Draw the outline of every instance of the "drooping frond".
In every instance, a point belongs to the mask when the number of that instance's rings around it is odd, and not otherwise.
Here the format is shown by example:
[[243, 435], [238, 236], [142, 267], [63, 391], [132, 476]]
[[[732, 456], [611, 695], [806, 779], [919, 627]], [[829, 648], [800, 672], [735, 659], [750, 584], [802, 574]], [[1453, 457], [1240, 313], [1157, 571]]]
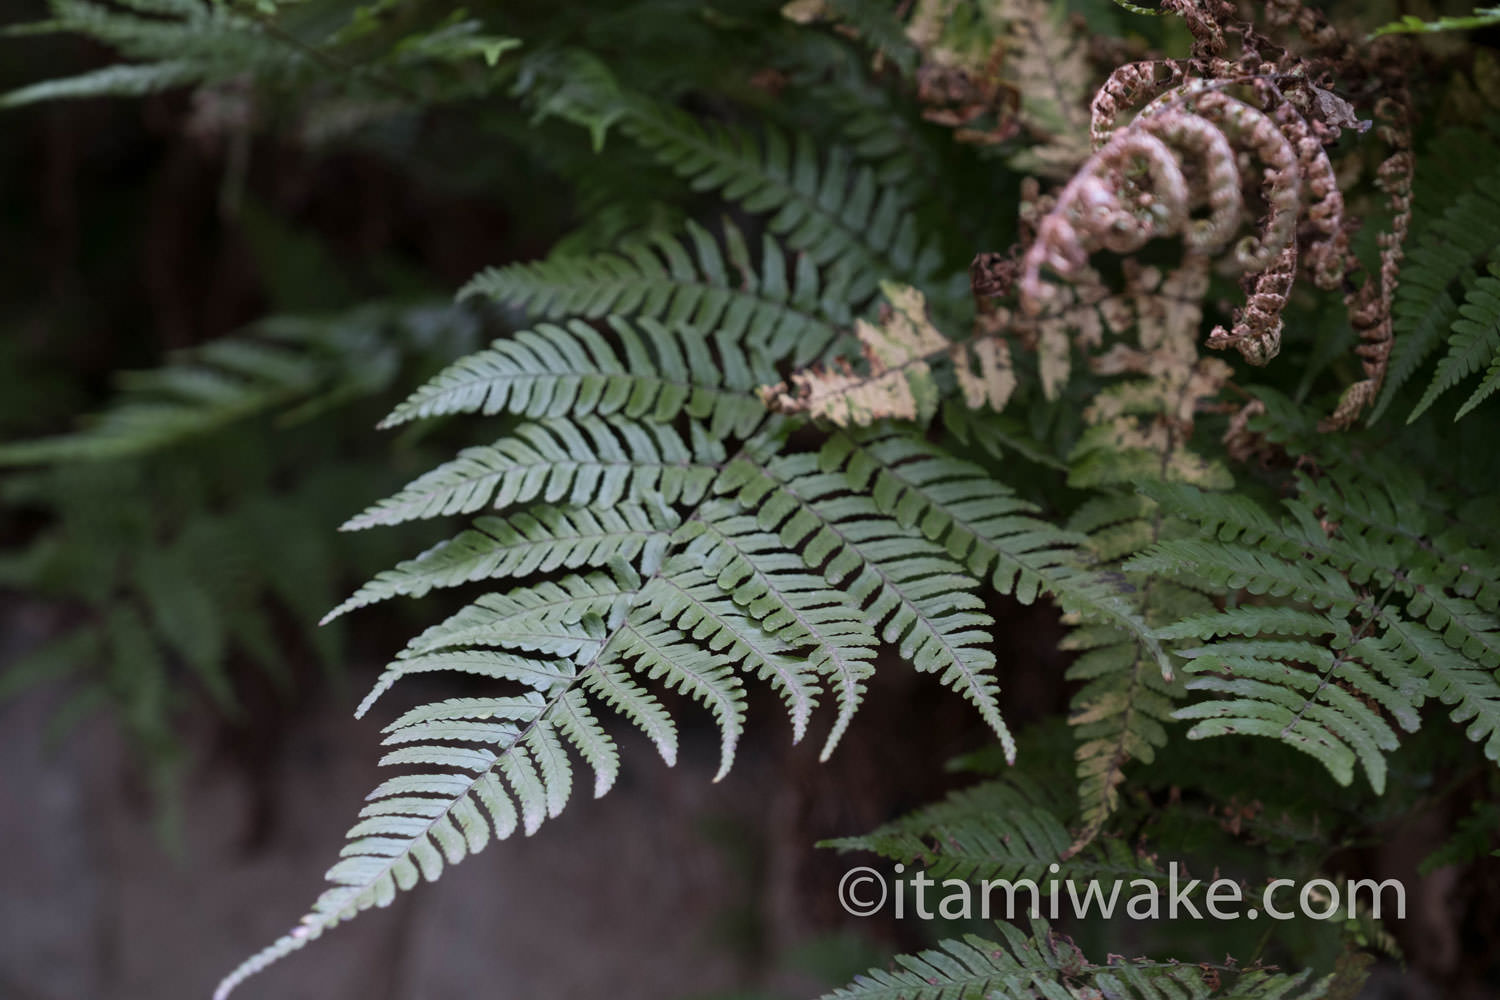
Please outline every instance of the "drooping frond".
[[699, 517], [685, 525], [682, 537], [689, 540], [682, 557], [698, 565], [767, 632], [793, 647], [809, 647], [807, 668], [823, 678], [837, 700], [840, 712], [825, 742], [821, 757], [828, 759], [861, 702], [876, 648], [876, 636], [861, 608], [840, 589], [829, 587], [823, 578], [809, 573], [803, 559], [786, 547], [777, 536], [761, 529], [753, 516], [740, 513], [737, 504], [711, 501], [700, 510]]
[[999, 713], [992, 671], [997, 659], [988, 646], [992, 621], [973, 589], [976, 583], [940, 547], [882, 515], [870, 497], [849, 493], [843, 476], [818, 472], [815, 455], [785, 455], [762, 467], [745, 461], [729, 464], [715, 488], [730, 493], [748, 510], [753, 510], [760, 528], [777, 533], [784, 545], [797, 548], [809, 568], [822, 572], [828, 583], [845, 591], [881, 633], [918, 671], [938, 673], [942, 681], [973, 703], [1013, 755], [1014, 743]]
[[[780, 636], [763, 628], [757, 620], [745, 614], [715, 578], [705, 573], [697, 556], [686, 551], [674, 557], [642, 592], [641, 601], [651, 607], [662, 619], [744, 670], [771, 684], [782, 695], [792, 720], [794, 739], [800, 742], [817, 702], [819, 685], [810, 663], [793, 653], [793, 646]], [[733, 747], [727, 747], [721, 776], [728, 767]]]
[[911, 433], [869, 433], [833, 435], [819, 454], [823, 469], [842, 469], [851, 489], [869, 493], [881, 510], [905, 526], [914, 526], [997, 591], [1029, 604], [1040, 594], [1052, 595], [1066, 613], [1080, 620], [1106, 623], [1134, 637], [1163, 672], [1170, 672], [1169, 662], [1147, 627], [1122, 594], [1117, 582], [1083, 567], [1077, 548], [1084, 537], [1058, 528], [1034, 516], [1036, 508], [1003, 489], [981, 468], [946, 454]]
[[852, 272], [833, 267], [825, 281], [811, 255], [795, 253], [790, 262], [776, 239], [764, 234], [758, 263], [752, 255], [745, 236], [730, 220], [723, 221], [723, 245], [702, 227], [689, 222], [686, 240], [660, 233], [624, 243], [613, 251], [590, 256], [556, 255], [541, 261], [489, 269], [472, 279], [460, 293], [460, 298], [481, 295], [512, 304], [537, 317], [628, 315], [715, 334], [717, 344], [735, 344], [774, 361], [788, 357], [798, 366], [822, 355], [851, 319], [847, 281]]
[[1223, 971], [1234, 982], [1226, 987], [1217, 970], [1198, 966], [1115, 959], [1104, 965], [1091, 964], [1072, 941], [1035, 919], [1030, 937], [1003, 921], [996, 925], [1002, 941], [986, 940], [975, 935], [942, 942], [939, 947], [918, 954], [897, 956], [895, 969], [872, 969], [849, 985], [826, 994], [821, 1000], [968, 1000], [977, 996], [1002, 1000], [1026, 1000], [1033, 997], [1107, 997], [1119, 1000], [1203, 1000], [1213, 997], [1237, 1000], [1318, 1000], [1328, 995], [1329, 980], [1311, 981], [1308, 973], [1289, 975], [1259, 971]]

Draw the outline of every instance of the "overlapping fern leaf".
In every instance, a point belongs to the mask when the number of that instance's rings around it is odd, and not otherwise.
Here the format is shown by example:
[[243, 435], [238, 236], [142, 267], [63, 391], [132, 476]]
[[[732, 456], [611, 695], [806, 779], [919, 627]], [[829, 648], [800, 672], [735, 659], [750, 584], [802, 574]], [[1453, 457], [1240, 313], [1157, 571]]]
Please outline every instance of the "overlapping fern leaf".
[[1204, 537], [1165, 540], [1130, 562], [1130, 570], [1163, 574], [1227, 596], [1224, 609], [1183, 619], [1159, 630], [1164, 639], [1194, 640], [1199, 644], [1183, 650], [1192, 677], [1186, 686], [1199, 697], [1177, 713], [1193, 723], [1189, 738], [1242, 734], [1275, 738], [1318, 759], [1340, 783], [1349, 784], [1357, 764], [1378, 792], [1386, 785], [1386, 755], [1398, 746], [1400, 733], [1417, 730], [1425, 701], [1438, 699], [1491, 760], [1500, 761], [1500, 593], [1488, 556], [1475, 546], [1470, 533], [1433, 522], [1429, 510], [1412, 500], [1421, 490], [1394, 474], [1376, 479], [1343, 466], [1317, 479], [1299, 476], [1300, 490], [1278, 518], [1246, 497], [1209, 494], [1184, 485], [1146, 487], [1165, 507], [1204, 526]]
[[852, 983], [825, 995], [821, 1000], [963, 1000], [978, 996], [1007, 1000], [1037, 997], [1108, 997], [1123, 1000], [1205, 1000], [1210, 997], [1238, 1000], [1313, 1000], [1330, 995], [1331, 978], [1313, 981], [1307, 972], [1291, 975], [1262, 971], [1221, 970], [1213, 967], [1116, 960], [1100, 966], [1090, 962], [1070, 939], [1052, 930], [1041, 920], [1033, 920], [1031, 937], [1007, 923], [997, 923], [1001, 941], [987, 940], [976, 935], [942, 942], [938, 947], [913, 955], [897, 956], [895, 969], [872, 969]]

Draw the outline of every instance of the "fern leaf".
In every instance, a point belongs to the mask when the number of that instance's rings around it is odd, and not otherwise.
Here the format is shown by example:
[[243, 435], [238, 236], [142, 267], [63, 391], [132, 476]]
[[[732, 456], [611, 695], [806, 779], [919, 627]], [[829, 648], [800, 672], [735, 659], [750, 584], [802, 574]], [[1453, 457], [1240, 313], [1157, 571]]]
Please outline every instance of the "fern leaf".
[[729, 771], [743, 726], [745, 710], [743, 683], [731, 669], [729, 656], [706, 650], [694, 643], [680, 630], [648, 615], [641, 615], [628, 622], [618, 634], [621, 640], [612, 647], [616, 655], [634, 659], [634, 669], [700, 701], [713, 713], [721, 731], [721, 763], [714, 780], [720, 780]]
[[393, 497], [379, 503], [344, 524], [346, 531], [419, 519], [471, 512], [485, 506], [500, 508], [539, 499], [551, 503], [608, 507], [632, 496], [659, 494], [664, 503], [693, 502], [702, 497], [715, 475], [716, 442], [698, 426], [693, 426], [693, 449], [669, 426], [643, 424], [611, 418], [584, 417], [573, 420], [544, 420], [523, 424], [495, 445], [465, 449], [459, 457], [418, 478]]
[[972, 591], [975, 582], [935, 544], [885, 518], [869, 497], [849, 495], [842, 476], [817, 473], [815, 455], [787, 455], [762, 468], [743, 463], [721, 479], [718, 489], [736, 491], [736, 500], [755, 513], [762, 529], [777, 532], [785, 546], [798, 546], [808, 567], [822, 572], [829, 583], [843, 589], [877, 628], [919, 671], [938, 673], [942, 681], [973, 703], [1013, 756], [1015, 743], [999, 714], [992, 671], [995, 664], [986, 629], [994, 624]]
[[868, 492], [880, 509], [906, 527], [914, 526], [980, 579], [987, 579], [996, 590], [1029, 604], [1041, 593], [1052, 595], [1066, 612], [1083, 620], [1103, 622], [1118, 627], [1137, 640], [1166, 676], [1171, 674], [1170, 662], [1152, 632], [1119, 592], [1117, 583], [1079, 567], [1081, 535], [1061, 530], [1034, 516], [1034, 508], [1007, 491], [981, 468], [950, 456], [915, 435], [872, 432], [861, 434], [834, 434], [820, 452], [819, 463], [826, 471], [842, 468], [850, 489]]
[[200, 75], [192, 64], [185, 61], [164, 61], [150, 64], [110, 66], [70, 77], [49, 80], [16, 89], [0, 95], [0, 107], [15, 107], [61, 99], [78, 99], [104, 97], [138, 97], [178, 87], [195, 81]]
[[668, 562], [661, 574], [642, 591], [641, 600], [682, 631], [751, 673], [771, 682], [783, 696], [792, 718], [794, 743], [801, 741], [817, 701], [818, 685], [806, 661], [791, 654], [791, 647], [743, 613], [712, 577], [701, 572], [691, 554], [683, 554]]
[[559, 570], [607, 566], [615, 559], [634, 560], [650, 547], [658, 559], [676, 522], [675, 514], [667, 507], [649, 509], [638, 503], [625, 502], [606, 507], [537, 507], [506, 517], [477, 518], [472, 528], [377, 576], [323, 618], [326, 622], [349, 611], [397, 596], [421, 597], [433, 589], [458, 586], [487, 579], [516, 578]]
[[632, 581], [617, 574], [593, 573], [585, 575], [569, 575], [529, 587], [488, 594], [411, 640], [402, 658], [465, 646], [500, 646], [583, 660], [593, 657], [604, 640], [604, 622], [618, 620], [640, 591], [639, 579]]
[[1429, 408], [1437, 398], [1461, 381], [1490, 363], [1500, 352], [1500, 263], [1491, 264], [1491, 276], [1480, 278], [1469, 291], [1464, 302], [1458, 309], [1458, 318], [1453, 323], [1448, 352], [1440, 361], [1433, 379], [1408, 418], [1408, 422], [1414, 420]]
[[[821, 846], [873, 852], [912, 867], [919, 865], [933, 879], [959, 878], [973, 883], [997, 879], [1014, 884], [1027, 879], [1039, 885], [1039, 894], [1047, 893], [1047, 884], [1057, 873], [1070, 880], [1096, 879], [1107, 883], [1138, 878], [1156, 880], [1161, 872], [1122, 843], [1094, 844], [1081, 853], [1071, 851], [1073, 839], [1057, 810], [1057, 794], [1028, 777], [1010, 772], [1004, 777], [952, 793], [947, 798], [884, 825], [868, 834], [824, 842]], [[1057, 863], [1067, 874], [1050, 870]]]
[[826, 761], [847, 728], [863, 696], [875, 651], [875, 633], [859, 608], [821, 578], [806, 572], [802, 558], [786, 549], [777, 537], [759, 529], [754, 518], [736, 513], [735, 505], [710, 502], [701, 509], [698, 518], [684, 526], [695, 533], [682, 553], [684, 559], [697, 561], [722, 589], [768, 632], [794, 647], [811, 646], [806, 666], [827, 682], [838, 704], [838, 714], [819, 757]]
[[750, 212], [773, 212], [767, 225], [793, 249], [806, 253], [819, 267], [837, 264], [848, 301], [857, 303], [869, 298], [882, 275], [901, 275], [919, 285], [933, 275], [941, 262], [937, 250], [925, 241], [900, 192], [881, 188], [871, 168], [852, 164], [852, 156], [841, 147], [831, 147], [822, 163], [813, 140], [802, 133], [791, 139], [776, 129], [767, 129], [763, 146], [752, 138], [726, 126], [698, 121], [686, 113], [637, 100], [621, 123], [624, 130], [698, 190], [718, 190]]
[[1030, 938], [1006, 922], [996, 923], [1002, 941], [997, 942], [970, 935], [962, 940], [948, 940], [921, 954], [897, 956], [895, 969], [872, 969], [847, 986], [825, 995], [821, 1000], [967, 1000], [974, 997], [1014, 1000], [1033, 998], [1108, 997], [1120, 1000], [1204, 1000], [1216, 994], [1241, 1000], [1317, 1000], [1324, 997], [1331, 978], [1311, 983], [1307, 972], [1293, 976], [1259, 971], [1227, 972], [1234, 981], [1222, 995], [1198, 966], [1116, 961], [1105, 965], [1092, 965], [1069, 939], [1050, 929], [1043, 921], [1033, 920]]
[[662, 233], [625, 243], [614, 251], [590, 256], [556, 255], [543, 261], [489, 269], [472, 279], [459, 294], [460, 298], [479, 295], [510, 303], [538, 317], [629, 315], [704, 333], [717, 332], [721, 343], [739, 344], [774, 361], [789, 357], [798, 366], [822, 355], [839, 337], [838, 328], [851, 322], [847, 290], [838, 282], [848, 271], [830, 270], [833, 283], [824, 287], [817, 265], [805, 254], [794, 255], [789, 283], [787, 256], [773, 237], [763, 236], [760, 263], [753, 261], [742, 231], [727, 219], [723, 224], [724, 249], [705, 229], [689, 221], [687, 242]]
[[618, 351], [590, 326], [575, 320], [566, 327], [544, 326], [496, 342], [489, 348], [458, 361], [407, 398], [381, 425], [387, 428], [420, 418], [466, 412], [511, 413], [539, 419], [592, 414], [665, 422], [682, 413], [707, 422], [714, 437], [747, 437], [762, 417], [762, 408], [749, 390], [757, 383], [750, 361], [738, 347], [720, 336], [714, 341], [719, 357], [713, 355], [708, 337], [687, 328], [668, 328], [647, 317], [631, 323], [611, 316], [610, 325], [622, 345]]
[[1457, 283], [1469, 288], [1477, 276], [1480, 267], [1500, 254], [1500, 240], [1494, 235], [1500, 231], [1500, 169], [1492, 169], [1472, 179], [1472, 187], [1463, 191], [1407, 252], [1392, 310], [1395, 340], [1382, 394], [1370, 420], [1378, 419], [1404, 385], [1438, 345], [1458, 317], [1458, 302], [1449, 289]]

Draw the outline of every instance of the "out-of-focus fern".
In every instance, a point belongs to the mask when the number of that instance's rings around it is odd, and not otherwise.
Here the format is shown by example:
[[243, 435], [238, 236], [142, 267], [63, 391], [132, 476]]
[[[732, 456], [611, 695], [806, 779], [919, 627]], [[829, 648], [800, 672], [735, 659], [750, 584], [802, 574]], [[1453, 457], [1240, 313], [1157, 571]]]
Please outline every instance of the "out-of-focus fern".
[[[252, 331], [181, 352], [164, 368], [122, 377], [112, 406], [70, 435], [0, 445], [0, 461], [13, 466], [42, 466], [8, 474], [0, 497], [12, 513], [42, 514], [49, 524], [27, 545], [0, 558], [0, 580], [6, 587], [75, 608], [78, 623], [6, 667], [4, 690], [13, 694], [37, 682], [67, 677], [77, 704], [111, 705], [164, 784], [169, 783], [177, 751], [175, 719], [191, 696], [178, 679], [185, 671], [222, 713], [238, 712], [236, 671], [245, 663], [263, 671], [284, 692], [292, 683], [289, 654], [276, 643], [278, 615], [305, 626], [327, 607], [345, 571], [363, 571], [369, 561], [326, 532], [365, 490], [389, 480], [379, 465], [347, 456], [309, 471], [303, 464], [321, 448], [332, 451], [342, 435], [322, 416], [383, 392], [402, 372], [470, 349], [482, 325], [474, 312], [449, 305], [369, 306], [319, 320], [286, 318], [263, 321]], [[303, 629], [303, 646], [330, 671], [342, 667], [342, 631]]]
[[1385, 392], [1375, 413], [1377, 417], [1438, 346], [1441, 337], [1448, 335], [1448, 348], [1421, 397], [1407, 418], [1414, 421], [1445, 393], [1478, 371], [1484, 376], [1457, 412], [1458, 418], [1469, 414], [1500, 386], [1500, 277], [1500, 174], [1491, 164], [1430, 224], [1409, 256], [1394, 308], [1396, 338]]
[[117, 397], [106, 411], [84, 421], [81, 430], [53, 438], [0, 444], [0, 465], [22, 465], [126, 458], [169, 448], [193, 438], [212, 434], [238, 422], [271, 415], [284, 425], [294, 424], [332, 407], [385, 391], [402, 371], [403, 361], [411, 356], [448, 357], [461, 352], [478, 339], [479, 317], [445, 304], [393, 306], [372, 304], [324, 319], [279, 317], [262, 321], [245, 333], [178, 352], [162, 368], [119, 375]]
[[1406, 15], [1399, 20], [1377, 28], [1373, 35], [1405, 33], [1425, 33], [1462, 30], [1474, 30], [1500, 24], [1500, 7], [1475, 8], [1473, 15], [1454, 17], [1442, 17], [1432, 21], [1426, 21], [1414, 15]]
[[453, 16], [390, 44], [383, 59], [369, 59], [371, 37], [384, 31], [370, 4], [355, 7], [330, 23], [322, 10], [301, 11], [298, 5], [261, 7], [208, 0], [121, 0], [114, 5], [88, 0], [48, 0], [52, 16], [48, 21], [11, 27], [10, 35], [32, 35], [61, 32], [85, 34], [114, 48], [127, 62], [67, 78], [45, 81], [0, 96], [0, 106], [15, 106], [58, 99], [109, 96], [133, 97], [186, 85], [222, 83], [250, 73], [258, 81], [283, 89], [325, 87], [331, 84], [348, 94], [434, 101], [485, 93], [497, 80], [486, 70], [519, 41], [484, 33], [480, 22]]

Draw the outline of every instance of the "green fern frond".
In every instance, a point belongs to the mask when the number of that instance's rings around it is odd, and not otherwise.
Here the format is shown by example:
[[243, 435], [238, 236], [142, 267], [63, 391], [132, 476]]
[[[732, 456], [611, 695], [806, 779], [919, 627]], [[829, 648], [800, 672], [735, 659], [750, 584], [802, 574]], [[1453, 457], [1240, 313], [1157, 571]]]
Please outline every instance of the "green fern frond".
[[794, 742], [801, 741], [818, 698], [818, 684], [815, 672], [806, 660], [793, 654], [793, 648], [780, 637], [766, 630], [754, 619], [742, 613], [718, 581], [702, 572], [699, 561], [686, 551], [672, 559], [642, 593], [640, 598], [664, 619], [714, 652], [773, 685], [784, 698], [792, 721]]
[[411, 306], [368, 305], [320, 319], [271, 318], [243, 333], [175, 353], [163, 368], [118, 376], [119, 395], [114, 404], [79, 431], [55, 437], [0, 445], [0, 464], [28, 464], [103, 460], [142, 455], [222, 430], [232, 424], [271, 413], [292, 420], [332, 399], [362, 398], [382, 392], [400, 372], [402, 356], [426, 353], [438, 337], [448, 337], [462, 350], [477, 336], [479, 325], [474, 313], [446, 305], [423, 304]]
[[763, 142], [728, 126], [701, 121], [684, 112], [637, 100], [621, 123], [623, 130], [698, 190], [716, 190], [751, 213], [771, 213], [766, 225], [793, 249], [806, 254], [815, 264], [834, 271], [829, 283], [843, 288], [849, 303], [862, 303], [874, 295], [879, 281], [892, 274], [920, 287], [929, 282], [941, 264], [939, 253], [920, 230], [902, 192], [880, 186], [872, 167], [855, 165], [849, 151], [834, 145], [822, 159], [814, 141], [804, 133], [791, 138], [773, 127], [765, 130]]
[[819, 846], [872, 852], [909, 866], [919, 866], [934, 879], [959, 878], [975, 884], [986, 880], [1033, 881], [1044, 896], [1055, 879], [1096, 880], [1110, 883], [1138, 878], [1154, 880], [1161, 875], [1154, 865], [1121, 841], [1097, 842], [1081, 852], [1072, 853], [1073, 839], [1063, 821], [1068, 811], [1056, 788], [1049, 788], [1023, 774], [1012, 773], [950, 794], [947, 798], [884, 825], [866, 835], [826, 841]]
[[906, 528], [915, 527], [1002, 594], [1009, 594], [1029, 605], [1041, 592], [1051, 595], [1067, 613], [1081, 620], [1104, 622], [1123, 630], [1139, 641], [1165, 674], [1170, 674], [1170, 662], [1149, 628], [1122, 596], [1118, 582], [1091, 572], [1080, 564], [1081, 535], [1062, 530], [1034, 516], [1035, 507], [1015, 497], [981, 468], [948, 455], [913, 434], [877, 432], [860, 435], [841, 432], [832, 436], [820, 452], [819, 462], [824, 471], [842, 470], [851, 489], [869, 493], [881, 510]]
[[876, 650], [875, 632], [858, 605], [848, 599], [842, 589], [830, 588], [822, 578], [808, 573], [802, 557], [788, 550], [778, 537], [760, 529], [754, 517], [740, 513], [736, 504], [710, 501], [678, 537], [689, 542], [682, 555], [699, 566], [767, 632], [794, 647], [809, 647], [807, 667], [826, 681], [838, 703], [839, 713], [825, 742], [820, 759], [828, 759], [860, 704]]
[[1476, 554], [1465, 546], [1457, 556], [1430, 542], [1422, 510], [1403, 498], [1408, 489], [1399, 478], [1381, 483], [1340, 469], [1315, 482], [1304, 477], [1300, 496], [1284, 502], [1288, 515], [1277, 520], [1246, 498], [1209, 494], [1184, 485], [1150, 485], [1146, 491], [1173, 512], [1198, 522], [1214, 540], [1177, 539], [1162, 543], [1134, 561], [1134, 568], [1215, 584], [1231, 595], [1238, 591], [1296, 602], [1263, 606], [1261, 600], [1171, 623], [1161, 630], [1162, 638], [1207, 638], [1203, 645], [1181, 651], [1193, 671], [1190, 690], [1223, 695], [1184, 707], [1176, 717], [1194, 721], [1189, 738], [1241, 733], [1278, 739], [1319, 759], [1340, 782], [1348, 785], [1358, 762], [1378, 792], [1386, 781], [1385, 755], [1398, 746], [1398, 730], [1416, 731], [1424, 699], [1438, 697], [1491, 759], [1500, 759], [1500, 620], [1493, 615], [1494, 585], [1473, 575], [1466, 562]]
[[1476, 8], [1472, 15], [1457, 17], [1441, 17], [1432, 21], [1425, 21], [1421, 18], [1413, 15], [1406, 15], [1399, 20], [1379, 27], [1372, 33], [1372, 37], [1396, 33], [1427, 33], [1460, 30], [1476, 30], [1500, 24], [1500, 7]]
[[706, 422], [713, 437], [747, 437], [764, 416], [764, 409], [751, 391], [770, 371], [721, 335], [712, 338], [689, 327], [664, 326], [647, 317], [633, 323], [611, 315], [608, 323], [619, 341], [618, 349], [591, 326], [576, 320], [563, 327], [546, 325], [493, 342], [489, 349], [467, 356], [433, 378], [394, 410], [380, 425], [388, 428], [421, 418], [458, 413], [511, 413], [538, 419], [588, 415], [615, 416], [665, 422], [683, 413]]
[[847, 289], [840, 283], [849, 273], [832, 268], [825, 283], [810, 255], [796, 253], [791, 262], [790, 282], [787, 256], [773, 237], [764, 235], [759, 263], [752, 258], [745, 236], [732, 222], [724, 220], [722, 251], [718, 240], [697, 224], [688, 222], [686, 241], [663, 233], [624, 243], [614, 251], [590, 256], [556, 255], [545, 260], [488, 269], [471, 280], [459, 294], [460, 299], [478, 294], [509, 303], [537, 317], [628, 315], [717, 335], [715, 344], [739, 344], [774, 361], [789, 357], [794, 365], [803, 365], [823, 355], [852, 320]]
[[939, 673], [941, 680], [974, 704], [1013, 757], [1014, 741], [999, 713], [992, 671], [997, 659], [987, 647], [992, 620], [973, 591], [976, 582], [937, 545], [885, 518], [870, 497], [848, 493], [845, 477], [818, 472], [816, 455], [783, 455], [762, 468], [743, 461], [731, 464], [715, 486], [754, 512], [761, 529], [776, 532], [785, 546], [798, 548], [808, 567], [822, 572], [829, 584], [843, 589], [881, 633], [918, 671]]
[[181, 61], [164, 61], [152, 64], [111, 66], [70, 77], [49, 80], [10, 91], [0, 96], [0, 107], [17, 107], [56, 100], [81, 99], [109, 96], [118, 97], [137, 97], [172, 89], [195, 81], [199, 76], [193, 64]]
[[[1407, 421], [1414, 420], [1429, 408], [1438, 397], [1475, 372], [1500, 365], [1500, 261], [1490, 264], [1490, 275], [1479, 279], [1470, 286], [1453, 322], [1448, 351], [1439, 362], [1435, 375]], [[1494, 380], [1488, 376], [1461, 409], [1459, 415], [1465, 415], [1494, 390]]]
[[1318, 1000], [1326, 996], [1331, 977], [1312, 983], [1307, 972], [1291, 975], [1258, 971], [1225, 971], [1232, 983], [1221, 988], [1199, 966], [1116, 960], [1103, 966], [1090, 963], [1070, 939], [1050, 929], [1043, 921], [1033, 919], [1031, 937], [1003, 922], [996, 925], [1003, 941], [988, 941], [975, 935], [942, 942], [939, 947], [914, 955], [897, 956], [897, 969], [872, 969], [849, 985], [825, 995], [821, 1000], [968, 1000], [975, 997], [1014, 1000], [1036, 997], [1107, 997], [1122, 1000], [1201, 1000], [1216, 996], [1228, 1000]]
[[608, 565], [615, 559], [634, 561], [648, 546], [662, 549], [676, 524], [675, 514], [665, 507], [652, 509], [636, 502], [624, 502], [602, 507], [537, 507], [506, 517], [483, 517], [476, 520], [472, 528], [379, 575], [324, 617], [324, 623], [357, 608], [398, 596], [421, 597], [434, 588], [454, 587], [478, 581]]
[[1500, 182], [1500, 169], [1491, 169], [1472, 179], [1472, 186], [1462, 192], [1440, 216], [1430, 222], [1420, 239], [1407, 252], [1392, 311], [1394, 344], [1382, 394], [1370, 418], [1374, 421], [1388, 408], [1400, 388], [1411, 379], [1459, 318], [1460, 299], [1455, 298], [1451, 289], [1456, 285], [1467, 291], [1473, 287], [1487, 262], [1494, 265], [1500, 256]]
[[494, 445], [466, 449], [455, 459], [418, 478], [394, 496], [375, 505], [345, 523], [345, 531], [469, 512], [488, 506], [499, 508], [535, 500], [581, 506], [607, 507], [631, 497], [659, 495], [665, 503], [696, 502], [715, 478], [723, 448], [698, 424], [691, 425], [692, 447], [670, 425], [641, 423], [615, 418], [581, 417], [574, 420], [550, 419], [524, 423]]

